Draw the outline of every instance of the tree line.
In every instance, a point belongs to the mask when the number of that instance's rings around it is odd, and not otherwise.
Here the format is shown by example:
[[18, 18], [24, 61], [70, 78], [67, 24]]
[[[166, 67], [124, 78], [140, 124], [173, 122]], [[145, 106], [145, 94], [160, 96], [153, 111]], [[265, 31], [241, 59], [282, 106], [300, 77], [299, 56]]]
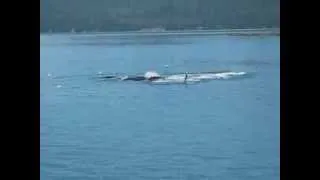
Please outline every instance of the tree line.
[[212, 29], [231, 28], [245, 28], [280, 27], [280, 4], [279, 0], [40, 0], [40, 32], [46, 32], [50, 31], [59, 32], [67, 32], [72, 30], [79, 31], [114, 31], [137, 30], [145, 28], [153, 28], [162, 27], [169, 30], [204, 28]]

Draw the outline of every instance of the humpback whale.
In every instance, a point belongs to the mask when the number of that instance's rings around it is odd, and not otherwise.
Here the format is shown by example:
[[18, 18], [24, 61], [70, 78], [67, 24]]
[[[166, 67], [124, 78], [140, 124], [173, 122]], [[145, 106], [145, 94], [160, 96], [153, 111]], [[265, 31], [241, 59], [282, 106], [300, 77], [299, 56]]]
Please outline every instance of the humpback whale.
[[187, 79], [186, 76], [186, 72], [182, 73], [175, 73], [171, 74], [159, 75], [158, 73], [150, 71], [151, 72], [147, 72], [143, 75], [132, 75], [128, 76], [120, 75], [104, 75], [100, 76], [100, 78], [107, 79], [112, 79], [124, 81], [142, 81], [154, 83], [185, 83], [198, 82], [213, 79], [228, 79], [235, 76], [241, 76], [246, 74], [246, 72], [221, 71], [209, 72], [190, 73], [189, 71], [187, 74]]
[[133, 76], [123, 77], [112, 75], [105, 75], [107, 76], [103, 76], [99, 78], [108, 79], [120, 79], [124, 81], [144, 81], [148, 80], [150, 81], [157, 80], [162, 78], [164, 77], [153, 77], [147, 78], [143, 76]]
[[158, 73], [154, 72], [149, 71], [151, 72], [146, 72], [144, 76], [123, 76], [109, 75], [102, 76], [102, 78], [107, 79], [112, 79], [116, 78], [120, 79], [124, 81], [146, 81], [144, 80], [152, 81], [157, 80], [165, 77], [161, 77]]

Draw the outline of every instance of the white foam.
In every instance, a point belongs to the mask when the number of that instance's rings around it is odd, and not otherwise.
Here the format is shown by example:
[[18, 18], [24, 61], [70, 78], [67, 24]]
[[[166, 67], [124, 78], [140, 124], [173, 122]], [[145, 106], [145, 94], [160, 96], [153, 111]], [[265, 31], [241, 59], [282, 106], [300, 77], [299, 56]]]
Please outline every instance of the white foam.
[[145, 73], [144, 77], [147, 79], [149, 79], [153, 77], [160, 77], [160, 76], [157, 72], [153, 71], [149, 71]]
[[176, 74], [178, 75], [172, 75], [165, 78], [165, 79], [170, 80], [178, 80], [176, 81], [183, 80], [184, 82], [185, 75], [181, 74]]
[[[222, 79], [227, 79], [231, 78], [235, 76], [241, 76], [246, 74], [246, 72], [226, 72], [222, 73], [204, 73], [192, 74], [188, 74], [188, 77], [186, 81], [188, 83], [192, 83], [199, 82], [205, 80], [212, 80], [217, 79], [215, 80]], [[160, 84], [184, 83], [185, 83], [185, 74], [177, 74], [175, 75], [171, 75], [165, 78], [153, 81], [153, 83]]]
[[190, 74], [185, 82], [185, 75], [183, 74], [178, 74], [176, 75], [172, 75], [162, 79], [160, 79], [153, 81], [153, 83], [157, 83], [158, 84], [162, 83], [166, 84], [181, 83], [190, 83], [199, 82], [202, 80], [198, 79], [195, 78], [190, 76]]
[[121, 79], [119, 80], [124, 80], [128, 78], [128, 76], [124, 76], [119, 78]]
[[208, 79], [228, 79], [234, 76], [240, 76], [246, 74], [245, 72], [226, 72], [222, 73], [218, 73], [212, 74], [214, 73], [210, 74], [211, 73], [199, 74], [194, 77], [196, 78], [205, 80]]
[[200, 82], [200, 80], [192, 79], [187, 80], [186, 82], [184, 81], [176, 81], [163, 79], [159, 79], [159, 80], [152, 81], [152, 83], [157, 84], [190, 84]]

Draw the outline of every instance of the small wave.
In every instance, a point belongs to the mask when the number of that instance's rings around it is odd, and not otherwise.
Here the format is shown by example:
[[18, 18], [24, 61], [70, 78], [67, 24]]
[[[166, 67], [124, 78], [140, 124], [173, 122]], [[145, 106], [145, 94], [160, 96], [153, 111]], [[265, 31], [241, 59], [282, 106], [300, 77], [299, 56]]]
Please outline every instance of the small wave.
[[[246, 72], [226, 72], [222, 73], [212, 74], [211, 76], [209, 75], [208, 77], [212, 79], [228, 79], [235, 76], [241, 76], [246, 74]], [[208, 75], [204, 75], [206, 78], [207, 76]]]
[[248, 74], [245, 72], [224, 72], [222, 73], [205, 73], [189, 74], [187, 79], [185, 82], [185, 74], [180, 74], [172, 75], [153, 81], [152, 82], [152, 83], [161, 84], [180, 83], [194, 83], [203, 81], [208, 80], [228, 79], [229, 79], [236, 76], [242, 76]]
[[183, 80], [185, 79], [169, 79], [163, 78], [165, 79], [160, 79], [152, 81], [151, 83], [156, 84], [186, 84], [184, 83], [189, 84], [191, 84], [199, 82], [200, 82], [202, 81], [197, 79], [191, 78], [190, 78], [185, 81]]

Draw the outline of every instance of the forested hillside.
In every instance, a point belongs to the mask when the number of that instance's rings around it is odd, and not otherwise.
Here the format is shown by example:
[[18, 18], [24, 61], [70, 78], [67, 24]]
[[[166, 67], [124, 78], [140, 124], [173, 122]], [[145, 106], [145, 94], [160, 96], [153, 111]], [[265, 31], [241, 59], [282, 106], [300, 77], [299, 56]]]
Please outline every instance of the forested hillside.
[[280, 27], [280, 4], [279, 0], [41, 0], [40, 17], [40, 32], [47, 32], [51, 30], [55, 32], [60, 32], [69, 31], [73, 29], [77, 31], [110, 31], [133, 30], [137, 30], [145, 28], [163, 27], [167, 29], [193, 29], [201, 26], [212, 29], [229, 28], [249, 28], [272, 27]]

